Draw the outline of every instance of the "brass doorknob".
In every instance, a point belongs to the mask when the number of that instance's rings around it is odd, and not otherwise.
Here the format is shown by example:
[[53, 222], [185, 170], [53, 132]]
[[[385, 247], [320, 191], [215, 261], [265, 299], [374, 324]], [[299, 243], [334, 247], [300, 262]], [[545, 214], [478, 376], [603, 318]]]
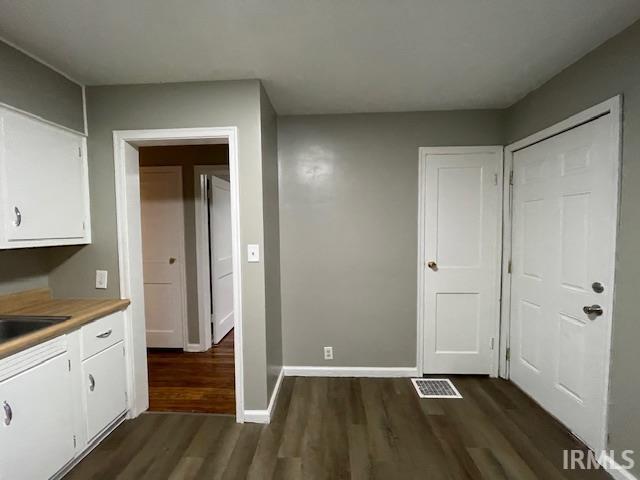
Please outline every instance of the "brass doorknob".
[[170, 257], [169, 259], [169, 263], [172, 264], [174, 264], [176, 262], [176, 258], [174, 257]]
[[429, 261], [427, 264], [428, 268], [432, 269], [433, 271], [437, 271], [438, 267], [436, 262], [434, 261]]

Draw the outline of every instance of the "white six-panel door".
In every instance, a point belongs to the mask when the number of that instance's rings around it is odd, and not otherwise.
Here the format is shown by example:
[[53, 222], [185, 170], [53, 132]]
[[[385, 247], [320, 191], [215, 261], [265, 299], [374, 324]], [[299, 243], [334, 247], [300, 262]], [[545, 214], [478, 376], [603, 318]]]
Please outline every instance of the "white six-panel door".
[[184, 328], [186, 320], [184, 258], [184, 202], [182, 194], [182, 184], [181, 167], [140, 167], [140, 186], [145, 312], [147, 346], [161, 348], [184, 348]]
[[497, 348], [499, 251], [502, 147], [448, 147], [435, 149], [421, 149], [422, 190], [423, 230], [421, 250], [423, 326], [423, 373], [472, 374], [488, 374], [492, 372], [494, 352]]
[[211, 216], [210, 221], [212, 294], [213, 306], [212, 310], [213, 334], [213, 343], [218, 344], [234, 326], [233, 291], [233, 276], [231, 220], [230, 182], [214, 176], [209, 177], [210, 185], [209, 207]]
[[[510, 376], [514, 382], [566, 425], [591, 448], [602, 448], [605, 428], [603, 415], [606, 399], [607, 354], [613, 297], [614, 254], [617, 211], [617, 158], [614, 154], [612, 120], [610, 114], [514, 153], [513, 160], [512, 255], [510, 347], [511, 351]], [[584, 313], [583, 306], [602, 306], [602, 315]], [[605, 289], [599, 294], [593, 284], [599, 281]]]

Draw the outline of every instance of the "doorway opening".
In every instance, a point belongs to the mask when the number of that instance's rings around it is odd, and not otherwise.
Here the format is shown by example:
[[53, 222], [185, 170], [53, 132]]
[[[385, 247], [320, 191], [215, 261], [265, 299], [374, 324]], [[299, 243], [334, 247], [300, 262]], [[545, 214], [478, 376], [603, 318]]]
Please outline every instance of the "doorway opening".
[[141, 213], [148, 374], [149, 378], [149, 411], [159, 411], [234, 414], [235, 408], [233, 345], [233, 276], [229, 171], [227, 143], [198, 145], [143, 146], [139, 149]]
[[[234, 127], [124, 131], [114, 131], [118, 233], [121, 297], [131, 299], [131, 307], [126, 311], [129, 349], [130, 417], [134, 417], [146, 410], [236, 414], [236, 421], [244, 422], [243, 399], [242, 341], [237, 132]], [[209, 279], [204, 292], [202, 258], [206, 259], [211, 275], [221, 271], [215, 260], [225, 259], [226, 275]], [[214, 339], [212, 319], [216, 319], [223, 305], [226, 310], [226, 332]], [[201, 184], [223, 185], [225, 195], [212, 196], [199, 188]], [[202, 305], [209, 305], [208, 312], [202, 313]]]

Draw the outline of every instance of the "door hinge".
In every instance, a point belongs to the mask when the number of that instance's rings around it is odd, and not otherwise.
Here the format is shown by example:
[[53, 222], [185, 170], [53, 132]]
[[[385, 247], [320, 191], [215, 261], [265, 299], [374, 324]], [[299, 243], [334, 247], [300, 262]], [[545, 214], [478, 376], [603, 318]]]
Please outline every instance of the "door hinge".
[[514, 174], [513, 169], [510, 173], [509, 179], [509, 183], [511, 186], [514, 185]]
[[511, 356], [510, 351], [510, 347], [507, 347], [506, 350], [506, 360], [509, 361], [510, 361]]
[[492, 337], [490, 339], [490, 349], [493, 350], [494, 350], [495, 343], [495, 339], [496, 338]]
[[508, 262], [507, 269], [507, 273], [510, 274], [512, 273], [512, 261], [511, 258]]

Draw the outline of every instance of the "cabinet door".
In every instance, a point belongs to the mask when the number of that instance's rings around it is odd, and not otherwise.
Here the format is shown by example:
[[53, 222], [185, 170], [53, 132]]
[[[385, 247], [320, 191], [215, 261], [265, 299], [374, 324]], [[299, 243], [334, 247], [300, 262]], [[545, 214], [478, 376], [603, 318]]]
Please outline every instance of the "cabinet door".
[[9, 242], [51, 239], [82, 239], [85, 235], [87, 200], [86, 163], [82, 160], [84, 137], [15, 112], [2, 109], [2, 152], [1, 171], [3, 197], [2, 204], [6, 238]]
[[126, 410], [126, 374], [123, 341], [91, 357], [83, 362], [83, 381], [87, 414], [87, 437], [90, 441], [122, 413]]
[[72, 416], [71, 382], [67, 354], [62, 354], [1, 383], [0, 385], [0, 479], [22, 480], [48, 479], [73, 458], [75, 452]]

